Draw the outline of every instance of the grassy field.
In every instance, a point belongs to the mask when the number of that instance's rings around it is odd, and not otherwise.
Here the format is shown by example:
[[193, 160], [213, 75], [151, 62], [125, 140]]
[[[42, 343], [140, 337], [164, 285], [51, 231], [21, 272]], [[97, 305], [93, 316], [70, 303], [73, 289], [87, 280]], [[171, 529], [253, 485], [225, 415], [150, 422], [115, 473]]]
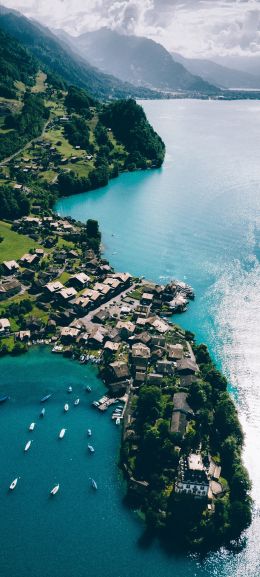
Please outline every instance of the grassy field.
[[44, 84], [47, 78], [47, 76], [44, 72], [40, 71], [39, 71], [37, 75], [35, 85], [33, 86], [32, 91], [33, 93], [37, 93], [44, 92], [45, 90], [45, 86]]
[[[44, 138], [45, 140], [50, 142], [51, 144], [56, 146], [56, 148], [64, 157], [68, 158], [72, 156], [76, 156], [80, 157], [84, 155], [84, 151], [80, 150], [76, 150], [66, 139], [63, 134], [61, 128], [60, 128], [49, 130], [45, 133]], [[55, 144], [59, 141], [62, 143], [59, 145]]]
[[3, 237], [4, 239], [0, 244], [1, 262], [8, 260], [14, 260], [18, 259], [26, 253], [31, 249], [41, 247], [36, 242], [26, 236], [17, 233], [11, 230], [11, 225], [0, 220], [0, 237]]

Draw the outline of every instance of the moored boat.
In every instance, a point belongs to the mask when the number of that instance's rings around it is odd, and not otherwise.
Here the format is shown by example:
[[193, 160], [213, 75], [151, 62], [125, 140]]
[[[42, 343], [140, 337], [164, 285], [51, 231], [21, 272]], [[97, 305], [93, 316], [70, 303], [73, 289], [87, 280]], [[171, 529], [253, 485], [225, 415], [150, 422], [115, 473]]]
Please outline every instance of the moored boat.
[[79, 404], [80, 400], [78, 397], [74, 402], [74, 405], [77, 406]]
[[62, 439], [64, 436], [66, 432], [66, 429], [64, 428], [62, 428], [59, 434], [59, 438]]
[[95, 451], [94, 447], [92, 445], [88, 444], [88, 449], [90, 453], [94, 453]]
[[29, 426], [29, 431], [33, 431], [36, 425], [36, 423], [32, 422]]
[[87, 384], [86, 389], [87, 392], [91, 392], [92, 390], [90, 386], [88, 385]]
[[120, 425], [120, 419], [121, 418], [117, 417], [115, 423], [117, 424], [115, 425]]
[[66, 402], [64, 406], [64, 410], [66, 413], [69, 409], [69, 404], [67, 403]]
[[91, 484], [94, 489], [97, 490], [97, 485], [96, 481], [92, 478], [91, 479]]
[[48, 394], [42, 398], [41, 398], [40, 402], [42, 403], [47, 401], [48, 400], [52, 397], [52, 393]]
[[24, 448], [25, 453], [27, 451], [28, 451], [31, 445], [32, 441], [31, 440], [27, 442]]
[[93, 434], [92, 433], [91, 429], [89, 429], [88, 428], [87, 433], [89, 437]]
[[57, 486], [56, 484], [50, 492], [51, 495], [55, 495], [59, 490], [60, 486], [58, 483]]
[[7, 395], [2, 395], [0, 398], [0, 403], [3, 403], [9, 399], [9, 396]]
[[9, 489], [12, 490], [14, 490], [17, 484], [18, 480], [18, 478], [15, 478], [10, 485]]
[[72, 390], [72, 386], [69, 386], [67, 392], [70, 393], [71, 393], [73, 389]]
[[44, 417], [46, 411], [44, 407], [41, 411], [40, 416], [40, 417]]

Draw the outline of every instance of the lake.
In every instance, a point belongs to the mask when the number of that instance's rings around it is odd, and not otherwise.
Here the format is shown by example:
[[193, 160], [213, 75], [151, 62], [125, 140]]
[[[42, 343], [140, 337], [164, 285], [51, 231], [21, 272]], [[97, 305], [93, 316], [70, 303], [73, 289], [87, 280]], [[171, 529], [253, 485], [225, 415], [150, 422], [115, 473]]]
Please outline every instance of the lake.
[[[8, 358], [1, 360], [1, 391], [11, 387], [12, 401], [0, 410], [2, 441], [0, 449], [1, 477], [0, 511], [3, 561], [1, 575], [16, 577], [70, 577], [73, 573], [79, 577], [134, 577], [218, 577], [258, 577], [260, 570], [259, 538], [260, 532], [260, 467], [258, 459], [260, 448], [260, 359], [259, 355], [260, 297], [260, 162], [260, 102], [226, 102], [182, 100], [178, 101], [148, 101], [143, 103], [149, 119], [166, 143], [167, 153], [162, 169], [122, 175], [103, 189], [60, 200], [56, 208], [59, 213], [79, 219], [96, 218], [100, 222], [105, 254], [116, 269], [138, 274], [162, 283], [171, 278], [185, 280], [195, 288], [196, 298], [185, 315], [176, 317], [179, 323], [195, 332], [199, 341], [206, 341], [216, 361], [228, 377], [246, 435], [244, 458], [252, 479], [255, 504], [253, 524], [247, 533], [245, 546], [237, 555], [222, 550], [201, 561], [195, 557], [168, 556], [156, 542], [149, 545], [142, 540], [143, 528], [137, 516], [123, 505], [123, 483], [116, 465], [120, 435], [107, 415], [99, 415], [89, 406], [89, 399], [82, 391], [85, 380], [92, 381], [93, 395], [102, 392], [102, 384], [97, 380], [94, 370], [50, 354], [46, 349], [36, 349], [16, 360]], [[46, 411], [46, 418], [33, 433], [34, 442], [28, 454], [23, 455], [23, 447], [28, 437], [26, 427], [39, 413], [39, 398], [51, 389], [56, 392]], [[67, 386], [72, 382], [83, 402], [66, 415], [62, 412]], [[86, 454], [86, 430], [90, 422], [95, 432], [96, 453], [93, 458]], [[49, 501], [48, 491], [59, 480], [62, 488], [55, 501]], [[22, 476], [15, 493], [7, 495], [9, 483], [18, 474]], [[68, 428], [65, 438], [59, 443], [57, 433], [67, 418]], [[97, 479], [99, 490], [94, 495], [89, 486], [89, 475]]]

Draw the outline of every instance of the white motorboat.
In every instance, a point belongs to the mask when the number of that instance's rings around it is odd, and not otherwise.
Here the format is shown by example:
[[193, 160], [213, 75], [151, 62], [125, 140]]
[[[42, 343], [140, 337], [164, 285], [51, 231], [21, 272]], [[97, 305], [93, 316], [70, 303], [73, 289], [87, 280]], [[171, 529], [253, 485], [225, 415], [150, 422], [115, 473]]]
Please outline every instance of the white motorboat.
[[95, 451], [94, 447], [92, 445], [88, 444], [88, 448], [90, 453], [94, 453]]
[[96, 481], [92, 478], [91, 477], [91, 482], [92, 486], [96, 491], [97, 489], [97, 485]]
[[14, 490], [17, 484], [18, 480], [18, 478], [15, 478], [10, 485], [9, 489], [12, 490]]
[[92, 433], [91, 429], [88, 429], [87, 432], [88, 436], [91, 437]]
[[59, 438], [62, 439], [64, 436], [66, 432], [66, 429], [64, 428], [62, 428], [59, 434]]
[[27, 442], [24, 449], [25, 452], [28, 451], [31, 445], [32, 441], [31, 440]]
[[68, 389], [68, 393], [71, 393], [72, 391], [72, 386], [69, 386]]
[[78, 397], [74, 402], [74, 405], [77, 406], [79, 404], [80, 400]]
[[59, 490], [60, 486], [58, 483], [57, 486], [56, 484], [50, 492], [51, 495], [55, 495]]
[[69, 409], [69, 405], [67, 402], [64, 406], [64, 410], [66, 413]]
[[115, 423], [117, 424], [115, 425], [120, 425], [120, 419], [121, 418], [117, 417]]
[[32, 422], [29, 427], [29, 430], [32, 431], [33, 431], [36, 425], [36, 423]]

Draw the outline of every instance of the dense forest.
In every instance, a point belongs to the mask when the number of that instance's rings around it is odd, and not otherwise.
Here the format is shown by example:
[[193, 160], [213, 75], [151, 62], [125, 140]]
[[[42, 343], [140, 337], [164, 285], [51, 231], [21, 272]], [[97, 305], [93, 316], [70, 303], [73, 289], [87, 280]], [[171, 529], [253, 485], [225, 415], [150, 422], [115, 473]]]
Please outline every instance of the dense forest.
[[16, 96], [15, 82], [20, 81], [31, 87], [34, 84], [35, 78], [38, 68], [38, 64], [32, 55], [19, 43], [12, 37], [0, 29], [0, 75], [1, 79], [0, 84], [0, 96], [8, 98], [15, 98]]
[[12, 220], [28, 214], [30, 209], [30, 203], [28, 198], [24, 192], [20, 190], [13, 189], [9, 187], [0, 187], [0, 219]]

